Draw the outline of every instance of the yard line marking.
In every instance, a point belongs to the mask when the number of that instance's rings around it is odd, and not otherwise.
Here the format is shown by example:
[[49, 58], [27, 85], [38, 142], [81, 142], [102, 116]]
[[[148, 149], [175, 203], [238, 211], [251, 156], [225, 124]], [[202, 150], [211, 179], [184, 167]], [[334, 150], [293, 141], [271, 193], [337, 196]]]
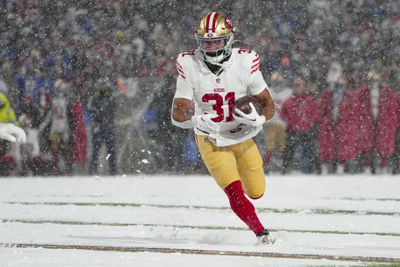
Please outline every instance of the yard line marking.
[[310, 259], [321, 259], [345, 261], [354, 261], [375, 262], [396, 263], [400, 263], [400, 258], [380, 257], [350, 256], [313, 254], [279, 253], [244, 251], [211, 250], [195, 249], [174, 248], [158, 247], [135, 247], [113, 246], [82, 245], [70, 245], [48, 244], [9, 243], [0, 243], [0, 247], [15, 248], [33, 248], [56, 249], [70, 249], [83, 250], [104, 251], [127, 252], [136, 252], [169, 253], [195, 254], [200, 255], [210, 255], [233, 256], [259, 257], [272, 258]]
[[[138, 223], [118, 223], [96, 222], [75, 221], [55, 220], [34, 220], [12, 219], [0, 219], [0, 223], [13, 223], [36, 224], [49, 224], [72, 225], [84, 225], [107, 226], [124, 227], [133, 226], [156, 227], [161, 227], [184, 228], [189, 229], [212, 230], [227, 230], [248, 231], [248, 228], [242, 227], [216, 226], [210, 226], [192, 225], [160, 224]], [[321, 230], [313, 230], [291, 229], [271, 229], [267, 229], [271, 232], [281, 232], [279, 231], [298, 233], [330, 234], [342, 234], [349, 235], [347, 234], [360, 235], [367, 235], [388, 236], [392, 236], [396, 237], [400, 236], [400, 233], [380, 232], [357, 232], [343, 231]]]
[[321, 199], [332, 200], [340, 200], [357, 201], [378, 201], [385, 202], [387, 201], [400, 202], [400, 198], [373, 198], [355, 197], [324, 197]]
[[[224, 210], [230, 210], [230, 207], [201, 206], [199, 205], [176, 205], [154, 204], [130, 203], [120, 203], [98, 202], [34, 202], [12, 201], [4, 201], [0, 203], [3, 203], [13, 205], [17, 204], [22, 205], [38, 205], [61, 206], [66, 206], [70, 205], [79, 206], [100, 206], [123, 207], [144, 207], [167, 208], [174, 208], [197, 209]], [[257, 212], [286, 213], [297, 213], [318, 214], [328, 215], [331, 214], [342, 214], [365, 215], [372, 215], [395, 216], [400, 216], [400, 212], [388, 212], [372, 211], [350, 210], [317, 209], [286, 209], [264, 208], [256, 208]]]

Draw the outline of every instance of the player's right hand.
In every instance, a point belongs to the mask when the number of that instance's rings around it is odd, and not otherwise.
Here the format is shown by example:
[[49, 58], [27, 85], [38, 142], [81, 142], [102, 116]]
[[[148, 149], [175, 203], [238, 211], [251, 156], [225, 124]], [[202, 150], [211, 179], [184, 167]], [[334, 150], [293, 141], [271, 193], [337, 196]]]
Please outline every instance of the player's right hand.
[[26, 142], [26, 135], [23, 129], [10, 123], [0, 123], [0, 138], [6, 140], [13, 142]]
[[216, 116], [211, 114], [206, 114], [204, 115], [196, 115], [192, 116], [191, 120], [192, 126], [206, 135], [213, 135], [218, 133], [219, 132], [219, 128], [218, 124], [211, 120]]
[[248, 114], [245, 113], [240, 110], [236, 110], [234, 111], [238, 114], [236, 115], [234, 112], [233, 116], [238, 122], [249, 125], [257, 127], [265, 123], [266, 119], [265, 120], [265, 116], [261, 115], [258, 114], [255, 107], [254, 107], [253, 103], [249, 103], [251, 110], [252, 111]]

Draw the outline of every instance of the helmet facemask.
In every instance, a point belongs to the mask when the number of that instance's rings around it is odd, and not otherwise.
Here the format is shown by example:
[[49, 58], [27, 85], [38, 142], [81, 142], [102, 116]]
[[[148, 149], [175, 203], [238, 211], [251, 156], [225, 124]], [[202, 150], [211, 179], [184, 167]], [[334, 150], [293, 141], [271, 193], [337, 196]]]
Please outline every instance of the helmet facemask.
[[229, 18], [223, 13], [211, 12], [204, 16], [196, 33], [195, 37], [199, 47], [204, 57], [204, 60], [212, 64], [219, 65], [221, 61], [230, 56], [232, 51], [232, 47], [234, 40], [234, 28]]
[[230, 33], [229, 35], [220, 37], [203, 37], [195, 36], [199, 47], [204, 56], [204, 59], [208, 62], [212, 64], [217, 64], [230, 55], [232, 50], [232, 46], [234, 38], [234, 34]]

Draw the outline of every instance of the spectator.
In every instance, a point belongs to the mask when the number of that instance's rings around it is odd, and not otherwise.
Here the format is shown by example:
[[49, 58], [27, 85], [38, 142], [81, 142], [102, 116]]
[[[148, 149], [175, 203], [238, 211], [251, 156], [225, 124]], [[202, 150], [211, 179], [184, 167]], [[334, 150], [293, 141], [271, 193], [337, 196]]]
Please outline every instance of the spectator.
[[3, 123], [12, 123], [16, 124], [17, 122], [16, 114], [15, 114], [7, 97], [7, 96], [2, 93], [0, 93], [0, 122]]
[[373, 165], [372, 167], [373, 144], [374, 124], [374, 120], [372, 108], [372, 104], [369, 87], [365, 78], [366, 72], [360, 70], [352, 74], [355, 79], [355, 90], [358, 91], [358, 98], [360, 110], [359, 113], [359, 122], [358, 141], [358, 146], [359, 160], [360, 160], [357, 172], [361, 172], [361, 170], [365, 169], [365, 172], [375, 172]]
[[271, 82], [269, 87], [271, 96], [273, 98], [275, 106], [275, 113], [273, 118], [266, 124], [265, 129], [265, 136], [266, 152], [264, 157], [265, 165], [267, 171], [282, 171], [282, 159], [284, 152], [285, 147], [286, 129], [286, 122], [280, 118], [280, 109], [282, 104], [286, 99], [290, 97], [292, 93], [292, 89], [288, 85], [288, 79], [285, 79], [283, 75], [279, 72], [274, 72], [271, 77]]
[[314, 98], [307, 93], [306, 90], [307, 89], [305, 80], [300, 76], [296, 76], [293, 83], [293, 89], [294, 93], [286, 100], [283, 103], [281, 107], [280, 114], [281, 119], [287, 123], [286, 133], [285, 150], [283, 158], [283, 166], [282, 173], [285, 174], [289, 172], [293, 161], [296, 150], [296, 148], [301, 147], [304, 152], [304, 156], [308, 159], [313, 166], [313, 169], [305, 170], [303, 171], [320, 173], [322, 171], [318, 154], [317, 156], [318, 147], [315, 141], [317, 137], [314, 127], [319, 115], [319, 108]]
[[355, 173], [357, 165], [357, 140], [359, 128], [359, 101], [357, 93], [349, 79], [346, 84], [340, 83], [336, 83], [333, 89], [327, 89], [322, 92], [320, 104], [321, 114], [318, 124], [318, 133], [320, 145], [320, 153], [323, 164], [330, 164], [328, 171], [333, 173], [338, 172]]
[[[399, 76], [396, 77], [395, 78], [393, 74], [393, 79], [390, 81], [394, 82], [396, 105], [396, 139], [395, 144], [396, 144], [394, 157], [393, 162], [393, 174], [399, 174], [400, 172], [400, 81]], [[397, 68], [397, 76], [399, 72]]]
[[92, 120], [92, 154], [89, 169], [89, 174], [96, 174], [97, 172], [100, 148], [105, 144], [107, 152], [106, 160], [109, 162], [109, 174], [114, 176], [117, 172], [117, 168], [115, 138], [115, 110], [116, 106], [114, 95], [115, 87], [107, 78], [101, 78], [96, 84], [96, 90], [88, 105]]
[[[15, 160], [13, 156], [9, 154], [10, 150], [9, 141], [7, 140], [0, 139], [0, 176], [3, 175], [8, 176], [15, 165]], [[0, 123], [8, 123], [17, 124], [16, 117], [14, 112], [6, 95], [0, 92]]]
[[39, 133], [39, 128], [41, 123], [40, 116], [40, 111], [38, 105], [34, 102], [33, 98], [27, 97], [21, 105], [20, 108], [20, 115], [18, 119], [19, 123], [26, 133], [27, 137], [26, 142], [21, 144], [17, 145], [16, 150], [16, 158], [18, 163], [20, 175], [35, 175], [40, 174], [43, 164], [43, 160], [40, 154]]
[[54, 165], [55, 172], [61, 174], [70, 174], [71, 170], [71, 166], [70, 147], [69, 139], [71, 134], [69, 126], [69, 122], [67, 114], [68, 112], [68, 101], [66, 93], [70, 89], [66, 83], [61, 80], [57, 80], [55, 84], [55, 94], [51, 102], [51, 107], [50, 111], [49, 120], [51, 120], [50, 135], [52, 153], [53, 157]]
[[321, 162], [324, 170], [326, 169], [328, 173], [335, 173], [337, 168], [337, 141], [336, 137], [338, 134], [336, 127], [336, 122], [337, 122], [339, 106], [344, 94], [344, 85], [340, 83], [333, 84], [332, 89], [327, 89], [322, 92], [320, 100], [320, 117], [318, 121], [318, 132], [320, 151]]
[[74, 88], [73, 93], [69, 98], [68, 111], [67, 110], [68, 118], [69, 122], [70, 132], [69, 146], [72, 151], [70, 156], [71, 164], [71, 170], [74, 175], [87, 173], [86, 167], [87, 159], [87, 149], [88, 143], [86, 130], [84, 122], [84, 115], [83, 106], [79, 99], [76, 88]]
[[395, 154], [396, 142], [396, 135], [397, 127], [396, 123], [397, 119], [397, 113], [396, 115], [397, 105], [395, 91], [391, 87], [389, 80], [389, 73], [385, 73], [382, 80], [381, 88], [381, 92], [379, 96], [379, 108], [378, 117], [376, 125], [376, 150], [381, 160], [380, 166], [382, 170], [381, 173], [393, 173], [388, 169], [391, 167], [388, 163], [388, 160]]

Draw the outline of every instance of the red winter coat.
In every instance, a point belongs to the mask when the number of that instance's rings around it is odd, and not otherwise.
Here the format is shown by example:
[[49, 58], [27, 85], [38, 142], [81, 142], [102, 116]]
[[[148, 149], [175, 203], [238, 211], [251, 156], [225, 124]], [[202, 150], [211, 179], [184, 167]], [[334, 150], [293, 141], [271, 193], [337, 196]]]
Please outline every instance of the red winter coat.
[[312, 124], [318, 119], [319, 115], [319, 109], [318, 105], [313, 97], [307, 93], [303, 93], [299, 95], [293, 94], [287, 99], [283, 102], [280, 111], [280, 115], [281, 119], [287, 122], [287, 129], [295, 132], [299, 132], [308, 130], [312, 128]]
[[321, 159], [323, 163], [326, 163], [328, 160], [336, 158], [336, 146], [337, 148], [336, 139], [336, 127], [333, 118], [332, 112], [333, 107], [332, 92], [329, 88], [328, 90], [323, 91], [320, 97], [320, 117], [318, 121], [318, 133]]
[[84, 125], [83, 114], [83, 109], [81, 104], [79, 101], [75, 101], [72, 106], [72, 110], [73, 138], [74, 139], [73, 148], [72, 163], [86, 163], [87, 159], [87, 144], [88, 146], [86, 130]]
[[379, 154], [387, 156], [394, 154], [395, 150], [396, 128], [398, 122], [397, 117], [397, 98], [394, 90], [389, 87], [385, 87], [382, 91], [379, 97], [379, 112], [377, 121], [376, 132], [376, 149]]
[[358, 146], [360, 153], [368, 153], [372, 152], [373, 148], [374, 123], [374, 119], [371, 106], [371, 99], [369, 90], [368, 85], [364, 84], [356, 89], [358, 92], [358, 100], [360, 109], [359, 118]]
[[395, 93], [396, 103], [396, 114], [397, 122], [396, 126], [397, 124], [397, 129], [400, 130], [400, 89], [399, 91]]
[[357, 155], [357, 141], [359, 126], [359, 98], [356, 91], [350, 88], [346, 90], [339, 105], [339, 113], [336, 122], [333, 119], [332, 111], [333, 109], [332, 90], [328, 89], [321, 94], [321, 100], [320, 105], [321, 115], [318, 121], [318, 132], [320, 147], [320, 152], [322, 161], [325, 162], [330, 159], [337, 158], [341, 161], [355, 159]]

